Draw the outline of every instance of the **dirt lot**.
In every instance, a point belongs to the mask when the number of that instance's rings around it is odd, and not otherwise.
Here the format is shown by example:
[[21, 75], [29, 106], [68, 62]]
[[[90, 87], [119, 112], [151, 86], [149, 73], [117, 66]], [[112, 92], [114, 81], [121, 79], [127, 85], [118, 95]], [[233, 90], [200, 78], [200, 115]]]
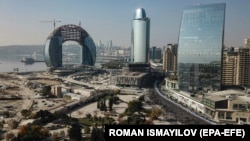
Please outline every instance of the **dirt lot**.
[[[55, 84], [59, 84], [60, 82], [55, 80], [43, 79], [32, 80], [26, 79], [37, 74], [17, 75], [14, 73], [0, 73], [0, 117], [13, 117], [13, 115], [20, 116], [20, 111], [24, 109], [28, 109], [31, 108], [32, 104], [34, 101], [36, 94], [36, 92], [32, 89], [24, 85], [28, 82], [43, 84], [53, 85]], [[44, 103], [45, 105], [40, 107], [44, 109], [49, 108], [56, 106], [56, 104], [49, 104], [48, 102], [48, 105]]]

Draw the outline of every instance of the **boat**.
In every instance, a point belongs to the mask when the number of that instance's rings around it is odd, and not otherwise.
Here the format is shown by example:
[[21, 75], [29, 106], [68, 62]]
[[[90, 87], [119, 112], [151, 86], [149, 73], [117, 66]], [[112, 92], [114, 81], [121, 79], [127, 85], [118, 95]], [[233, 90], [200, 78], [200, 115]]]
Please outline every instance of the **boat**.
[[30, 57], [24, 57], [21, 61], [21, 62], [28, 63], [34, 63], [36, 61], [32, 58]]

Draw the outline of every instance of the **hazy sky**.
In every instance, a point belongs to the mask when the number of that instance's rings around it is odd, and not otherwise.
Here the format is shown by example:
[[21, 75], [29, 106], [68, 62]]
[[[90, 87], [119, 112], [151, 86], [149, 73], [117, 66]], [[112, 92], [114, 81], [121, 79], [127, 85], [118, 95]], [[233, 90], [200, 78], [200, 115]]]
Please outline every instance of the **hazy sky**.
[[134, 13], [137, 8], [144, 8], [147, 16], [151, 19], [150, 36], [150, 46], [162, 47], [168, 43], [178, 43], [178, 35], [181, 17], [184, 8], [191, 5], [226, 2], [225, 37], [225, 45], [238, 47], [243, 45], [244, 39], [250, 37], [250, 20], [249, 16], [250, 12], [250, 0], [0, 0], [0, 46], [7, 45], [33, 45], [44, 44], [48, 36], [53, 30], [53, 23], [40, 22], [43, 21], [53, 21], [53, 19], [59, 20], [62, 22], [56, 24], [56, 27], [67, 24], [74, 24], [78, 25], [81, 21], [81, 26], [90, 34], [95, 42], [102, 41], [105, 45], [107, 41], [112, 40], [113, 45], [129, 47], [131, 44], [131, 26]]

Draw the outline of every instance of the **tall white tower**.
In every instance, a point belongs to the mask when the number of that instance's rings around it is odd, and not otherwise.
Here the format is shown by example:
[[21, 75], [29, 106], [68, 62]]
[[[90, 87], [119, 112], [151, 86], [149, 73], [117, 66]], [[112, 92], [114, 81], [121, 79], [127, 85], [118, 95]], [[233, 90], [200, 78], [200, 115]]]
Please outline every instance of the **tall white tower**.
[[132, 22], [132, 26], [131, 41], [132, 45], [131, 46], [131, 62], [148, 63], [149, 52], [150, 38], [150, 19], [147, 17], [146, 16], [145, 10], [142, 8], [138, 8], [135, 12], [133, 21]]

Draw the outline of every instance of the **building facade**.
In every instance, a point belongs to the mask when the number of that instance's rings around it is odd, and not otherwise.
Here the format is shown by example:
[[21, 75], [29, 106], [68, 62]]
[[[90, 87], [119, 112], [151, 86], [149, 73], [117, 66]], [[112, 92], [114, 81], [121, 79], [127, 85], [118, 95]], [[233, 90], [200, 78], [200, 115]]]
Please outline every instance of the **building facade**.
[[239, 84], [239, 79], [238, 74], [239, 68], [238, 70], [239, 65], [238, 56], [238, 52], [233, 48], [229, 48], [231, 49], [225, 50], [223, 52], [223, 61], [222, 78], [222, 86], [226, 88], [226, 87], [230, 87], [235, 86]]
[[250, 87], [250, 47], [246, 47], [248, 48], [239, 48], [239, 68], [238, 66], [239, 70], [239, 84], [242, 86]]
[[206, 92], [215, 90], [219, 90], [221, 87], [221, 70], [222, 50], [224, 42], [224, 35], [225, 13], [226, 3], [218, 3], [216, 4], [211, 4], [191, 6], [184, 9], [182, 17], [180, 29], [179, 33], [178, 46], [178, 55], [177, 64], [178, 82], [180, 90], [190, 92], [191, 94], [195, 94], [199, 92]]
[[132, 22], [132, 26], [131, 41], [131, 62], [142, 63], [148, 63], [149, 54], [150, 36], [150, 20], [147, 16], [146, 18], [146, 13], [144, 9], [142, 8], [138, 8], [135, 13], [134, 16], [134, 18]]
[[223, 54], [223, 65], [222, 82], [222, 86], [226, 88], [231, 88], [232, 86], [237, 87], [242, 87], [249, 88], [250, 86], [250, 47], [248, 42], [246, 42], [247, 40], [246, 38], [245, 41], [244, 47], [236, 48], [231, 47], [227, 51], [226, 48]]
[[154, 46], [151, 48], [150, 49], [150, 53], [149, 57], [151, 60], [158, 61], [158, 62], [161, 61], [162, 57], [162, 49], [160, 48], [158, 48]]
[[176, 44], [167, 44], [167, 46], [164, 51], [163, 54], [163, 70], [166, 72], [176, 72], [177, 70], [177, 49], [178, 45]]
[[81, 51], [81, 64], [83, 65], [87, 65], [94, 66], [94, 65], [96, 61], [96, 47], [92, 38], [84, 29], [79, 26], [71, 24], [67, 24], [69, 25], [64, 25], [54, 30], [48, 37], [44, 47], [44, 56], [47, 67], [52, 68], [58, 68], [63, 67], [62, 54], [62, 46], [64, 42], [69, 41], [75, 41], [81, 45], [82, 46]]

